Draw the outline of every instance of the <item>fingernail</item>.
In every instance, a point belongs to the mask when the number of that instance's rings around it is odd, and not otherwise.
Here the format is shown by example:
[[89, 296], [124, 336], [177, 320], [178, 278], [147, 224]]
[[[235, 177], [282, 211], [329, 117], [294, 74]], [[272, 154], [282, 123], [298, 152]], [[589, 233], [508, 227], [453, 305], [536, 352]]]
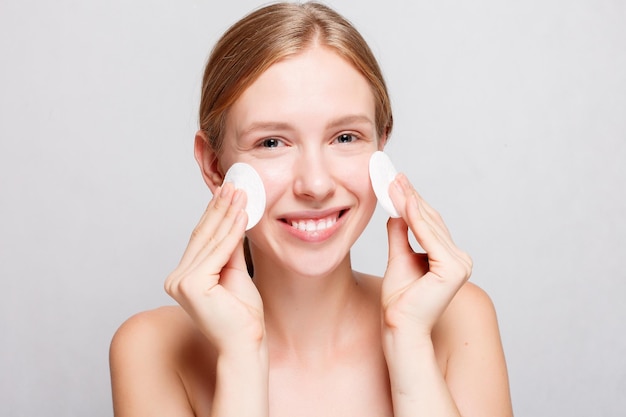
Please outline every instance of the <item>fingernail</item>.
[[418, 199], [416, 193], [411, 193], [410, 200], [411, 201], [409, 201], [412, 206], [416, 208], [419, 208], [419, 204]]
[[400, 181], [405, 189], [410, 189], [410, 183], [405, 175], [401, 173], [401, 174], [398, 175]]
[[239, 199], [241, 195], [242, 191], [238, 189], [236, 189], [234, 194], [232, 202], [233, 204], [237, 202]]
[[405, 195], [405, 191], [403, 185], [400, 180], [400, 175], [397, 175], [395, 179], [393, 181], [394, 187], [403, 195]]
[[237, 214], [235, 220], [235, 222], [239, 223], [245, 221], [243, 220], [246, 214], [245, 210], [243, 209], [241, 209]]
[[228, 184], [230, 183], [227, 183], [223, 184], [220, 194], [220, 197], [225, 197], [227, 196], [229, 192], [229, 189]]

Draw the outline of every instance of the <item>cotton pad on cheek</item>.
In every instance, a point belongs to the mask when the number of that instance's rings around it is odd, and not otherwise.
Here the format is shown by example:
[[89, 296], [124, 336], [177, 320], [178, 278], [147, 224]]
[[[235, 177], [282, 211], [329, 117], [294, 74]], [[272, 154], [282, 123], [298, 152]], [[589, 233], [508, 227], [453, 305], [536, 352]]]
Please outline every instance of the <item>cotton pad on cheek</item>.
[[264, 213], [266, 202], [266, 196], [264, 187], [261, 178], [254, 168], [248, 164], [244, 163], [234, 163], [226, 173], [224, 179], [224, 183], [229, 182], [233, 183], [235, 188], [243, 190], [247, 196], [247, 203], [245, 209], [248, 216], [248, 222], [246, 228], [248, 230], [255, 226], [259, 221]]
[[400, 217], [400, 215], [394, 206], [388, 192], [391, 182], [395, 179], [397, 172], [387, 154], [381, 151], [377, 151], [372, 154], [369, 163], [369, 172], [371, 184], [379, 203], [391, 217], [396, 218]]

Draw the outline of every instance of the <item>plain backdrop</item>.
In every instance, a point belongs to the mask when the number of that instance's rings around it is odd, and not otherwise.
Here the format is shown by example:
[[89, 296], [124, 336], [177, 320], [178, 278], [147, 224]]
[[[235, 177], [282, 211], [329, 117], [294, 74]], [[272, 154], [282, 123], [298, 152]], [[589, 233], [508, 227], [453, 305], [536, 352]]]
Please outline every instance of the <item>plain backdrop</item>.
[[[386, 76], [394, 106], [396, 126], [387, 152], [427, 199], [444, 216], [456, 240], [476, 260], [473, 280], [490, 294], [496, 306], [508, 363], [516, 416], [623, 416], [626, 412], [626, 272], [626, 3], [620, 0], [523, 0], [364, 1], [328, 0], [360, 29], [379, 59]], [[109, 343], [116, 328], [133, 313], [171, 303], [162, 288], [165, 277], [175, 266], [210, 195], [201, 178], [192, 153], [201, 76], [210, 48], [226, 27], [262, 3], [255, 1], [86, 1], [0, 0], [0, 416], [112, 416], [107, 354]], [[385, 216], [379, 208], [353, 254], [356, 269], [382, 274], [386, 260]]]

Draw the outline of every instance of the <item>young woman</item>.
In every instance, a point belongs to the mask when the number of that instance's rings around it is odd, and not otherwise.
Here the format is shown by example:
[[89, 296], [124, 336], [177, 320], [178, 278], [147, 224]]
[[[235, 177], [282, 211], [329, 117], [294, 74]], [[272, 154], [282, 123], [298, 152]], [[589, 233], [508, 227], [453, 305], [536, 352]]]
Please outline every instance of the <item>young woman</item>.
[[[389, 195], [401, 216], [388, 221], [389, 248], [388, 265], [383, 278], [351, 270], [350, 249], [369, 221], [377, 202], [368, 176], [368, 161], [373, 152], [383, 149], [391, 131], [392, 117], [387, 91], [379, 67], [364, 40], [346, 20], [327, 7], [315, 3], [271, 5], [253, 12], [229, 29], [215, 47], [205, 70], [200, 112], [200, 129], [195, 138], [195, 157], [214, 196], [197, 226], [180, 263], [165, 282], [166, 291], [180, 304], [137, 314], [120, 327], [111, 344], [111, 370], [115, 416], [130, 416], [507, 416], [512, 415], [506, 369], [495, 314], [487, 294], [467, 281], [473, 265], [469, 256], [455, 246], [442, 219], [417, 193], [402, 173], [389, 186]], [[259, 224], [246, 232], [246, 194], [223, 179], [227, 169], [236, 162], [246, 162], [257, 170], [265, 186], [267, 205]], [[414, 253], [407, 234], [411, 232], [427, 253]]]

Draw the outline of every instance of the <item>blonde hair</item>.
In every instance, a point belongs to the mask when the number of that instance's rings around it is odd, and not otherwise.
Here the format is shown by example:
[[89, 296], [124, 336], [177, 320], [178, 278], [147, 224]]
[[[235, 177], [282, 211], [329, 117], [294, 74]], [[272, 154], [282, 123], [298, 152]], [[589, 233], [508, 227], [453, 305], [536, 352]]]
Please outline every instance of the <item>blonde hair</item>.
[[329, 7], [315, 2], [308, 2], [303, 4], [279, 3], [263, 7], [246, 16], [228, 29], [212, 50], [204, 73], [199, 114], [200, 129], [205, 133], [209, 146], [218, 154], [222, 147], [227, 111], [246, 89], [268, 68], [277, 61], [296, 54], [315, 44], [319, 44], [332, 49], [350, 63], [363, 74], [370, 84], [375, 98], [375, 123], [379, 138], [388, 137], [392, 128], [393, 120], [388, 92], [379, 66], [367, 43], [351, 23]]

